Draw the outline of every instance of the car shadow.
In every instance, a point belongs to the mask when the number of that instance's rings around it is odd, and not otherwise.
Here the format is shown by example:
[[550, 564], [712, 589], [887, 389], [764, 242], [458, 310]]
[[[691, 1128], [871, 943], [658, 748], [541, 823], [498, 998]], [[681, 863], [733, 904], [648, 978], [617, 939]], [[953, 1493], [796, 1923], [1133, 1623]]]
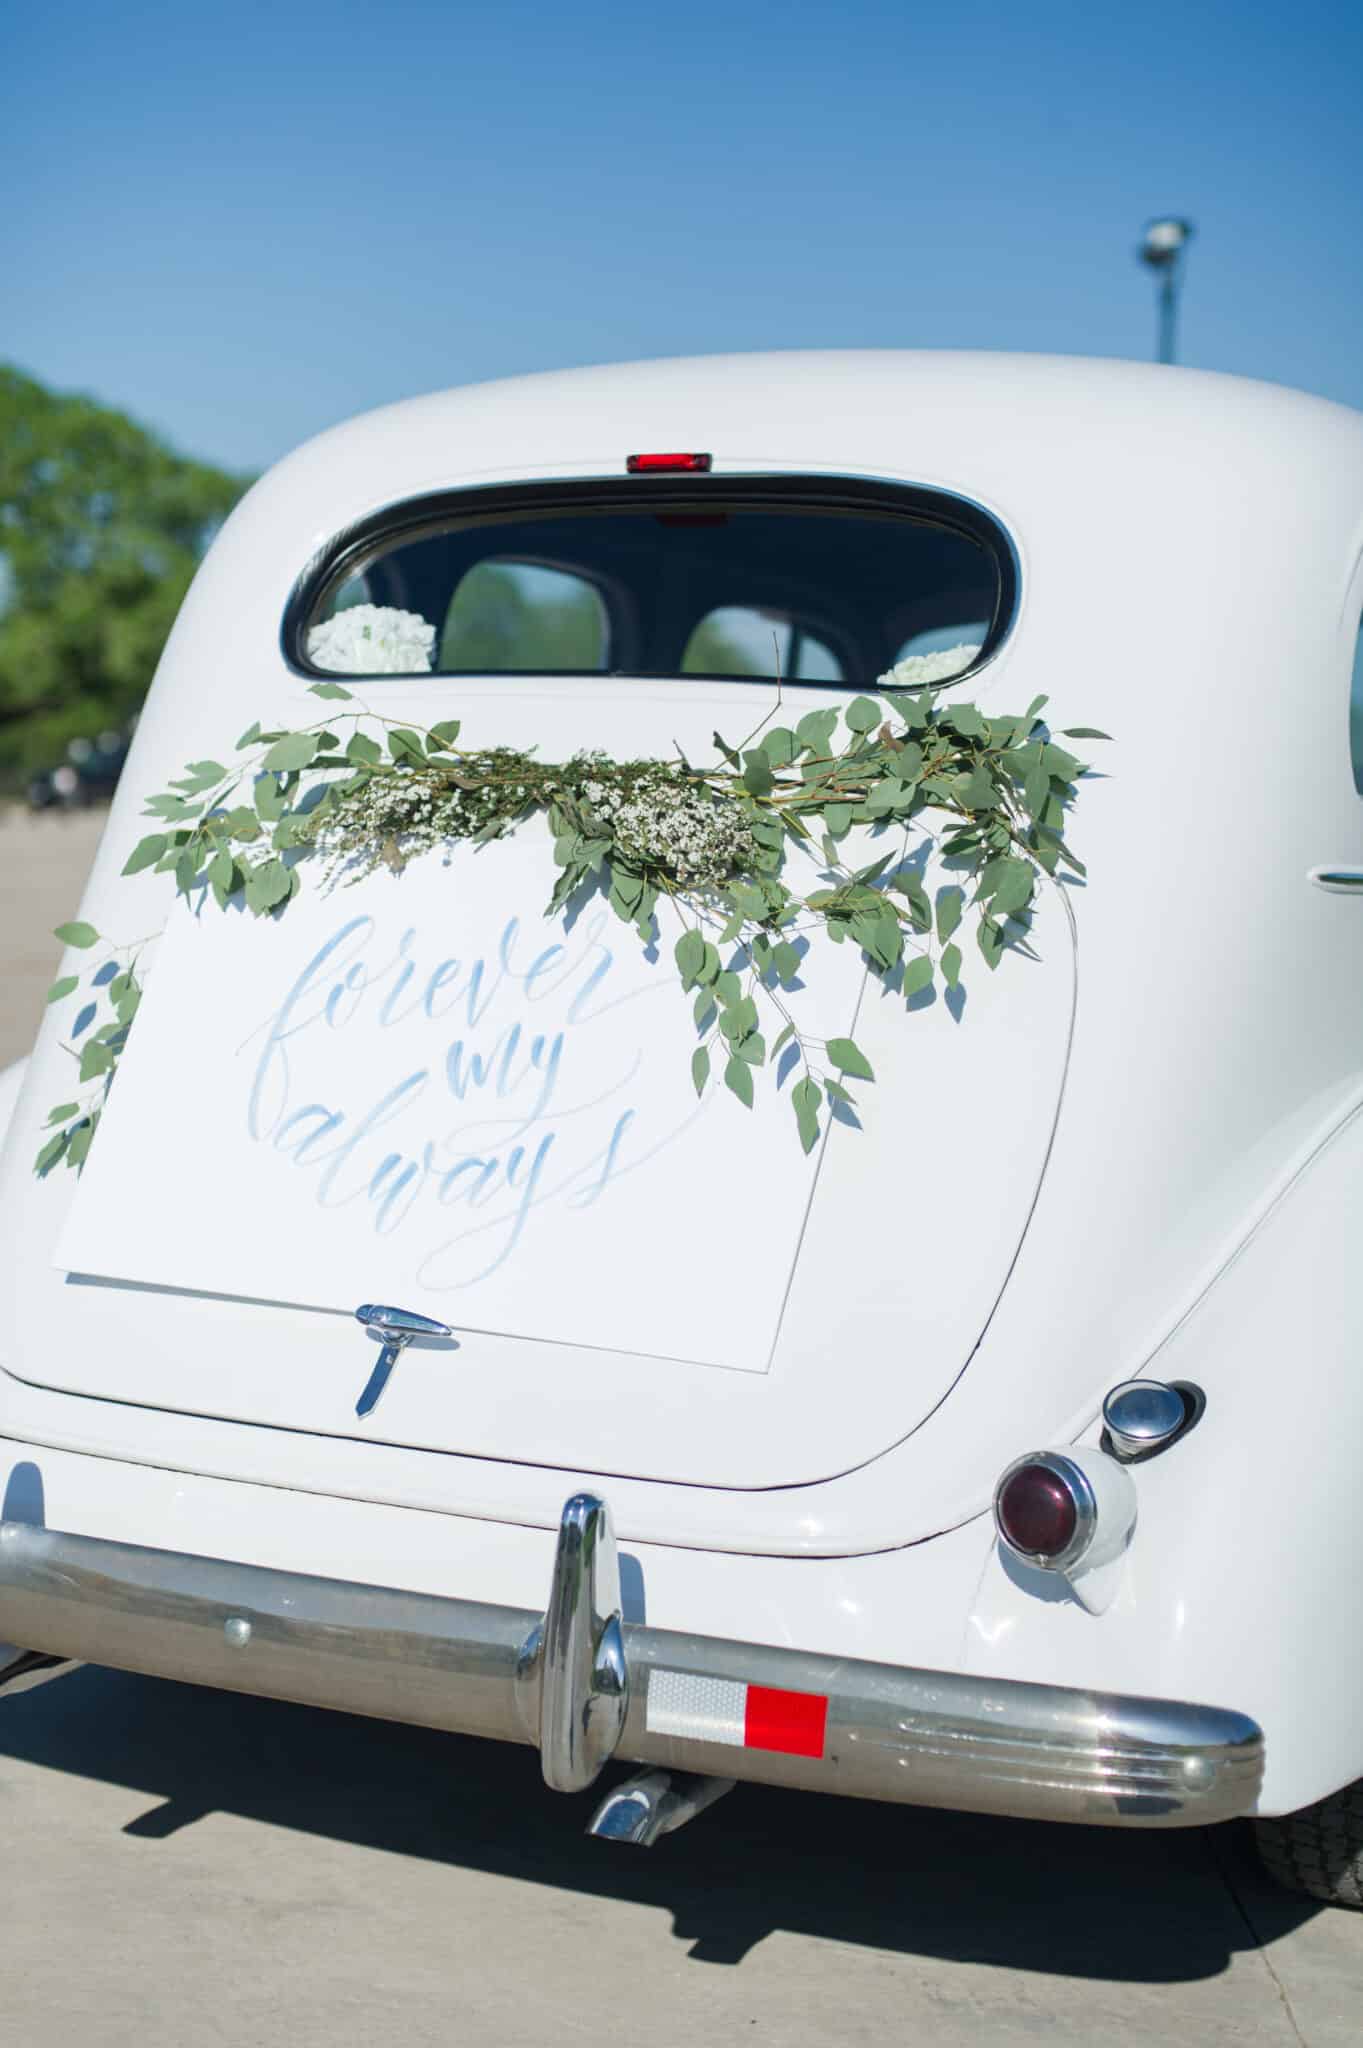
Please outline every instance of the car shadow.
[[695, 1961], [734, 1965], [778, 1929], [895, 1953], [1092, 1979], [1166, 1985], [1219, 1975], [1235, 1953], [1287, 1932], [1320, 1909], [1269, 1886], [1239, 1830], [1131, 1831], [1052, 1826], [740, 1786], [709, 1813], [650, 1851], [592, 1840], [582, 1833], [597, 1797], [627, 1772], [611, 1772], [593, 1793], [567, 1798], [545, 1788], [532, 1750], [85, 1666], [30, 1692], [0, 1700], [0, 1756], [145, 1792], [151, 1803], [123, 1832], [151, 1845], [215, 1812], [476, 1871], [664, 1909]]

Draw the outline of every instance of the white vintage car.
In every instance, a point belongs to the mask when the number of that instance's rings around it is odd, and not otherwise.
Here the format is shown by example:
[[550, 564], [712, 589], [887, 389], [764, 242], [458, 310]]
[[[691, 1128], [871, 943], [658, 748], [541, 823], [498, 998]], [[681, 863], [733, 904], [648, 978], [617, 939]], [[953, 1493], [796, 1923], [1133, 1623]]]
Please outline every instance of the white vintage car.
[[[1252, 1815], [1274, 1872], [1322, 1898], [1363, 1903], [1362, 1298], [1356, 1267], [1363, 1168], [1363, 716], [1355, 660], [1363, 602], [1363, 418], [1331, 404], [1242, 380], [1110, 362], [869, 351], [676, 361], [517, 379], [399, 404], [320, 436], [266, 475], [217, 537], [168, 642], [80, 914], [123, 948], [151, 935], [147, 997], [83, 1172], [32, 1170], [85, 1024], [54, 1003], [28, 1066], [3, 1082], [0, 1262], [0, 1686], [33, 1684], [80, 1660], [537, 1746], [551, 1788], [603, 1786], [595, 1833], [649, 1843], [741, 1779], [927, 1806], [1122, 1826], [1182, 1826]], [[897, 662], [1000, 714], [1048, 694], [1056, 720], [1104, 728], [1070, 833], [1089, 870], [1045, 889], [1029, 947], [904, 1012], [844, 945], [820, 987], [877, 1073], [862, 1116], [836, 1116], [805, 1159], [785, 1116], [683, 1091], [649, 953], [588, 913], [544, 923], [544, 835], [527, 830], [448, 868], [438, 852], [258, 920], [172, 902], [156, 875], [124, 872], [146, 796], [253, 721], [297, 725], [331, 660], [372, 710], [426, 727], [457, 715], [482, 744], [693, 758], [786, 707], [840, 706]], [[354, 606], [380, 626], [356, 684]], [[444, 1143], [477, 1175], [422, 1176]]]

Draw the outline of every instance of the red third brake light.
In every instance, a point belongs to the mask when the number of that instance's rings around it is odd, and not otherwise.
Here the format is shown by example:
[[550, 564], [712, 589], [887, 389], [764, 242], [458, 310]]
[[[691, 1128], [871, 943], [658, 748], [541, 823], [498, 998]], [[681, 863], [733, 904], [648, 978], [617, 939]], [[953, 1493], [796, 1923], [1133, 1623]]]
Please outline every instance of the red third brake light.
[[666, 472], [709, 472], [712, 464], [712, 454], [693, 452], [651, 452], [628, 455], [627, 460], [627, 471], [632, 474]]

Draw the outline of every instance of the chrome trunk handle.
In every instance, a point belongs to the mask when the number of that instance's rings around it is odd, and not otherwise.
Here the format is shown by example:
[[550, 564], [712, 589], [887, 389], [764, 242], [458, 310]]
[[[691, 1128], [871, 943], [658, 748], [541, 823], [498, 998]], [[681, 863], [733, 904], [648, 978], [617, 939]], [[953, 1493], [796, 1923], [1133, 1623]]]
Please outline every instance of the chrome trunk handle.
[[368, 1415], [377, 1404], [395, 1364], [406, 1346], [418, 1337], [450, 1337], [452, 1330], [439, 1321], [389, 1305], [366, 1303], [356, 1309], [355, 1316], [360, 1323], [383, 1338], [383, 1348], [357, 1403], [355, 1413], [362, 1417]]

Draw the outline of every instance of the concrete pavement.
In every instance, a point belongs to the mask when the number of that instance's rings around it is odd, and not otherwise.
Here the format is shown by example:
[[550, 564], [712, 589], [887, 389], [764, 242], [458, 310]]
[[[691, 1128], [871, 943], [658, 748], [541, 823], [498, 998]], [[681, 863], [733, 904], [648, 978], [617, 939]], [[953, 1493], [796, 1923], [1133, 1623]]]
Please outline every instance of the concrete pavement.
[[55, 973], [62, 947], [50, 934], [56, 924], [74, 918], [107, 813], [101, 810], [31, 815], [16, 807], [0, 807], [0, 1069], [29, 1051], [40, 1019], [45, 992]]

